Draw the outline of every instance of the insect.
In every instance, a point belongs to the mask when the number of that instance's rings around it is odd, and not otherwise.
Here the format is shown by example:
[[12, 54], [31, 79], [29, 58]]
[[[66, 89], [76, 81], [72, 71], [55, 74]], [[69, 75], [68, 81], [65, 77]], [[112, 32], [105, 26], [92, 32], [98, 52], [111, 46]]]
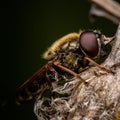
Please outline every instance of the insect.
[[117, 111], [116, 117], [117, 116], [116, 120], [120, 120], [120, 108], [118, 108]]
[[91, 63], [96, 66], [105, 71], [109, 73], [111, 73], [111, 71], [95, 62], [94, 60], [99, 59], [102, 57], [107, 55], [106, 50], [106, 46], [114, 39], [112, 38], [106, 38], [105, 35], [101, 34], [100, 32], [94, 31], [82, 31], [79, 33], [71, 33], [65, 36], [54, 42], [48, 50], [43, 54], [43, 58], [49, 61], [48, 62], [46, 65], [45, 65], [39, 70], [22, 85], [19, 87], [16, 98], [19, 104], [27, 102], [31, 100], [36, 96], [41, 93], [46, 86], [48, 86], [52, 87], [52, 79], [54, 79], [54, 75], [60, 71], [60, 74], [68, 73], [69, 74], [79, 79], [80, 79], [81, 82], [85, 83], [85, 80], [82, 79], [79, 74], [81, 72], [90, 65], [88, 64]]

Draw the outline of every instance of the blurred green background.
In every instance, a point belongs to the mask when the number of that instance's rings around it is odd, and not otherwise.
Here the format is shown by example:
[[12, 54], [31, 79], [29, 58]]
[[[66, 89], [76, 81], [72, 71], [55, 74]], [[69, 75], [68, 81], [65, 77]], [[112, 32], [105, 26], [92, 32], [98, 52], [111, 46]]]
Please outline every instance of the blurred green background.
[[110, 21], [103, 18], [97, 18], [95, 22], [91, 23], [88, 16], [89, 16], [90, 4], [88, 0], [62, 0], [58, 1], [54, 0], [25, 1], [15, 0], [13, 1], [7, 1], [9, 2], [4, 1], [4, 6], [1, 7], [1, 36], [0, 35], [1, 41], [1, 67], [0, 90], [0, 113], [4, 120], [6, 119], [25, 120], [35, 120], [36, 118], [33, 112], [34, 103], [30, 103], [25, 105], [19, 106], [15, 105], [15, 94], [18, 87], [37, 70], [47, 62], [41, 58], [42, 53], [48, 48], [50, 44], [60, 37], [67, 34], [71, 32], [77, 32], [81, 29], [98, 29], [108, 36], [113, 36], [116, 31], [117, 26]]

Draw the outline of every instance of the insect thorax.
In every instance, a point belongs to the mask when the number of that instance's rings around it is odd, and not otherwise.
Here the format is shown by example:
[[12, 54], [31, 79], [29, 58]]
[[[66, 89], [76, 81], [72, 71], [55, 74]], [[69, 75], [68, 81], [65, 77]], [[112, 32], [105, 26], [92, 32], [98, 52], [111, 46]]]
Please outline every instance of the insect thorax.
[[74, 49], [76, 46], [78, 41], [79, 35], [78, 33], [71, 33], [59, 39], [53, 43], [43, 55], [43, 58], [47, 60], [50, 60], [54, 58], [55, 56], [56, 58], [56, 54], [60, 52], [61, 50], [65, 51], [69, 49]]
[[58, 60], [60, 60], [61, 65], [64, 66], [77, 73], [79, 73], [89, 64], [83, 64], [83, 60], [84, 54], [78, 49], [77, 49], [73, 48], [75, 49], [70, 49], [67, 51], [68, 50], [61, 52], [59, 52], [57, 56], [58, 56]]

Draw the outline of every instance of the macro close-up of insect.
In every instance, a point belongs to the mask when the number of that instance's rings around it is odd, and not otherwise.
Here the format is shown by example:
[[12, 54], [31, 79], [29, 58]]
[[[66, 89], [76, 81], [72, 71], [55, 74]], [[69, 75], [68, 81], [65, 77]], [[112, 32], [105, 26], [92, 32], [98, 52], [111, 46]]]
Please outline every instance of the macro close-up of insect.
[[37, 71], [37, 72], [18, 88], [18, 90], [16, 98], [18, 104], [27, 103], [25, 102], [31, 101], [34, 97], [38, 95], [48, 86], [51, 88], [52, 88], [52, 80], [55, 80], [55, 74], [59, 74], [63, 75], [68, 74], [73, 77], [75, 77], [81, 81], [82, 82], [86, 84], [86, 82], [84, 79], [83, 80], [79, 74], [80, 73], [91, 66], [92, 65], [96, 66], [102, 70], [107, 72], [108, 73], [113, 73], [109, 69], [98, 64], [96, 61], [108, 55], [107, 51], [107, 47], [106, 46], [115, 38], [108, 38], [104, 35], [97, 31], [87, 30], [89, 31], [80, 31], [80, 33], [71, 33], [59, 39], [53, 43], [43, 55], [43, 58], [48, 61], [44, 66]]

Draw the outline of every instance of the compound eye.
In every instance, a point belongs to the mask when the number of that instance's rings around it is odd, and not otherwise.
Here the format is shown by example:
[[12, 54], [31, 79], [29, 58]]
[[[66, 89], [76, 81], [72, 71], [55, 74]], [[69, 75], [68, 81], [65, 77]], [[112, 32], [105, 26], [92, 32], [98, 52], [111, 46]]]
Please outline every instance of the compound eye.
[[84, 53], [88, 55], [89, 57], [93, 57], [97, 56], [98, 52], [99, 52], [99, 48], [97, 38], [96, 33], [95, 33], [91, 31], [85, 31], [87, 32], [83, 32], [80, 36], [79, 41], [80, 47]]

